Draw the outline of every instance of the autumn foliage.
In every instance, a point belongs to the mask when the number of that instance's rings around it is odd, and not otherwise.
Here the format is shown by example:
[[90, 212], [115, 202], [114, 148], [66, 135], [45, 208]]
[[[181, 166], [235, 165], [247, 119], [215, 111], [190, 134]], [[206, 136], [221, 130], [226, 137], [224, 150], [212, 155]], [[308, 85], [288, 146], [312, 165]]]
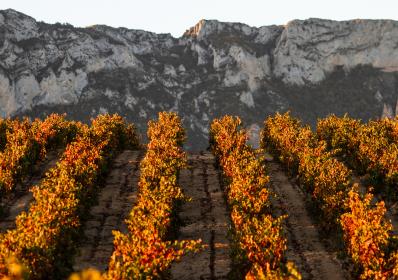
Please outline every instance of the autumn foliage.
[[367, 194], [362, 198], [357, 192], [351, 191], [346, 202], [349, 211], [341, 216], [341, 224], [348, 253], [354, 263], [359, 269], [361, 279], [397, 279], [398, 275], [398, 252], [396, 248], [391, 248], [391, 240], [390, 231], [393, 229], [391, 223], [385, 219], [385, 214], [386, 210], [383, 200], [373, 205], [372, 203], [373, 195]]
[[328, 151], [326, 142], [318, 141], [308, 126], [302, 126], [299, 120], [291, 117], [289, 113], [281, 114], [277, 113], [274, 117], [270, 117], [265, 120], [261, 140], [261, 146], [265, 149], [269, 151], [275, 156], [286, 166], [290, 173], [298, 176], [300, 182], [307, 190], [320, 207], [325, 218], [325, 227], [338, 224], [338, 219], [345, 210], [345, 206], [344, 202], [348, 195], [350, 188], [350, 170], [342, 163], [335, 158], [333, 153]]
[[[366, 125], [358, 120], [352, 119], [346, 116], [340, 118], [333, 115], [327, 118], [319, 120], [317, 128], [317, 134], [319, 138], [326, 141], [329, 147], [340, 151], [339, 154], [355, 169], [360, 173], [367, 173], [371, 176], [373, 183], [383, 187], [395, 189], [398, 185], [398, 119], [392, 120], [386, 118], [381, 120], [369, 121]], [[392, 191], [393, 195], [396, 192]]]
[[246, 258], [250, 265], [245, 279], [302, 279], [292, 263], [286, 261], [283, 254], [286, 249], [286, 238], [282, 235], [281, 222], [282, 218], [274, 219], [269, 212], [268, 192], [267, 187], [269, 179], [266, 175], [263, 158], [257, 156], [254, 150], [246, 144], [247, 137], [246, 133], [241, 127], [241, 120], [237, 117], [226, 116], [212, 121], [210, 133], [210, 145], [228, 182], [227, 191], [227, 198], [231, 213], [231, 219], [233, 223], [234, 235], [236, 242], [243, 254], [242, 258]]
[[[357, 268], [361, 279], [398, 279], [398, 251], [396, 237], [391, 235], [392, 225], [385, 217], [386, 210], [383, 200], [373, 204], [373, 195], [369, 193], [363, 196], [352, 190], [345, 202], [347, 211], [341, 217], [340, 222], [348, 254]], [[382, 119], [364, 124], [360, 121], [346, 116], [340, 118], [332, 115], [318, 121], [317, 132], [317, 137], [327, 142], [329, 149], [334, 150], [336, 155], [345, 161], [361, 174], [368, 173], [374, 178], [373, 182], [381, 184], [394, 184], [393, 176], [388, 175], [396, 173], [395, 164], [397, 160], [396, 146], [397, 140], [397, 120]]]
[[174, 261], [178, 261], [181, 256], [191, 251], [198, 251], [201, 247], [201, 241], [170, 241], [166, 239], [171, 225], [176, 203], [184, 199], [182, 192], [177, 183], [178, 171], [186, 166], [186, 155], [180, 147], [185, 139], [185, 134], [178, 116], [174, 113], [159, 113], [159, 120], [148, 122], [148, 136], [150, 140], [145, 157], [141, 162], [138, 200], [126, 221], [129, 231], [126, 235], [118, 231], [114, 231], [114, 251], [109, 264], [109, 269], [105, 277], [109, 279], [150, 279], [162, 276]]
[[[66, 147], [61, 159], [47, 174], [40, 184], [32, 188], [34, 200], [28, 212], [23, 212], [16, 218], [16, 227], [0, 235], [0, 279], [64, 279], [73, 261], [73, 255], [81, 224], [81, 218], [90, 205], [99, 181], [107, 171], [110, 163], [120, 150], [127, 147], [139, 148], [135, 127], [119, 116], [104, 115], [92, 120], [91, 126], [65, 120], [64, 116], [52, 115], [44, 120], [0, 120], [0, 193], [6, 194], [12, 191], [17, 183], [27, 175], [33, 165], [44, 158], [48, 150], [60, 146]], [[261, 136], [261, 147], [275, 156], [298, 181], [310, 195], [322, 212], [325, 228], [340, 231], [347, 255], [351, 259], [359, 279], [398, 279], [398, 238], [391, 234], [392, 224], [385, 218], [386, 208], [383, 201], [377, 201], [372, 194], [359, 195], [357, 186], [350, 184], [351, 171], [342, 161], [360, 173], [368, 173], [379, 186], [394, 189], [398, 183], [398, 119], [382, 119], [365, 123], [351, 118], [331, 116], [318, 122], [316, 134], [287, 113], [266, 118]], [[167, 278], [170, 265], [189, 252], [196, 252], [202, 248], [200, 240], [173, 241], [171, 234], [179, 203], [187, 200], [177, 182], [179, 170], [187, 166], [186, 155], [182, 148], [186, 134], [177, 114], [162, 112], [157, 121], [148, 122], [148, 143], [145, 157], [140, 164], [140, 177], [137, 201], [126, 220], [128, 230], [126, 234], [114, 230], [114, 250], [105, 273], [90, 269], [71, 275], [70, 280], [139, 279]], [[212, 122], [210, 132], [210, 146], [222, 170], [226, 188], [226, 196], [232, 223], [233, 243], [237, 248], [237, 258], [244, 263], [244, 279], [302, 279], [293, 263], [287, 261], [284, 255], [287, 241], [282, 232], [283, 217], [276, 218], [271, 215], [268, 186], [269, 182], [263, 156], [247, 144], [247, 135], [238, 117], [225, 116]]]
[[13, 190], [16, 183], [29, 173], [31, 168], [36, 162], [45, 158], [47, 149], [53, 147], [68, 143], [75, 137], [78, 130], [78, 125], [73, 122], [66, 121], [64, 116], [54, 114], [49, 116], [43, 121], [37, 119], [31, 123], [28, 119], [18, 120], [8, 120], [0, 124], [0, 130], [6, 125], [6, 129], [0, 131], [1, 134], [5, 132], [5, 136], [0, 134], [0, 140], [5, 144], [4, 149], [0, 154], [0, 192], [9, 192]]
[[[368, 164], [374, 160], [366, 155], [370, 150], [371, 142], [376, 140], [375, 135], [385, 135], [384, 140], [374, 144], [373, 151], [382, 153], [382, 141], [393, 141], [393, 129], [378, 128], [376, 122], [370, 123], [365, 130], [359, 121], [347, 118], [339, 119], [333, 116], [319, 122], [317, 135], [313, 134], [309, 127], [303, 127], [298, 120], [291, 117], [289, 113], [283, 115], [277, 114], [273, 117], [269, 117], [265, 122], [262, 138], [262, 146], [272, 152], [290, 170], [291, 174], [298, 175], [299, 181], [318, 203], [326, 220], [341, 229], [346, 247], [346, 252], [353, 262], [361, 279], [397, 279], [398, 252], [393, 237], [390, 232], [392, 228], [391, 223], [386, 220], [384, 202], [372, 203], [372, 194], [366, 194], [363, 198], [357, 191], [357, 187], [350, 184], [350, 170], [336, 158], [342, 157], [350, 161], [359, 168], [369, 171]], [[392, 138], [387, 139], [387, 135]]]
[[[132, 132], [133, 127], [127, 125], [121, 117], [116, 115], [102, 115], [93, 120], [91, 127], [81, 126], [79, 134], [75, 141], [68, 145], [59, 163], [47, 173], [45, 178], [40, 185], [33, 187], [34, 202], [32, 203], [28, 212], [23, 212], [16, 218], [16, 228], [8, 231], [0, 236], [0, 276], [11, 277], [12, 272], [7, 261], [14, 258], [32, 279], [58, 279], [62, 273], [62, 268], [68, 265], [71, 259], [69, 254], [74, 245], [74, 238], [80, 226], [80, 216], [89, 200], [87, 199], [107, 165], [117, 151], [127, 145], [137, 145], [137, 139]], [[45, 122], [41, 126], [41, 131], [35, 133], [58, 135], [52, 131], [57, 131], [58, 126], [50, 126], [49, 130], [44, 126]]]

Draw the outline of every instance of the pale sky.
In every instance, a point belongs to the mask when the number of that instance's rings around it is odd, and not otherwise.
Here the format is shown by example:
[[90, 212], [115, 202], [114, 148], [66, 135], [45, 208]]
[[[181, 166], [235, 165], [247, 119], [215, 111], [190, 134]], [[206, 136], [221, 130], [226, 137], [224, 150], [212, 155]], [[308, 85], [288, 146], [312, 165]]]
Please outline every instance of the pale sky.
[[181, 36], [185, 30], [194, 25], [201, 19], [216, 19], [223, 21], [242, 22], [252, 26], [259, 26], [276, 24], [281, 25], [293, 19], [306, 19], [312, 17], [340, 20], [363, 18], [370, 19], [391, 19], [398, 20], [398, 0], [307, 0], [303, 1], [295, 0], [206, 0], [193, 1], [189, 0], [67, 0], [0, 0], [0, 9], [11, 8], [32, 16], [39, 21], [69, 23], [75, 26], [83, 27], [95, 24], [104, 24], [115, 27], [126, 27], [132, 29], [141, 29], [158, 33], [170, 33], [176, 37]]

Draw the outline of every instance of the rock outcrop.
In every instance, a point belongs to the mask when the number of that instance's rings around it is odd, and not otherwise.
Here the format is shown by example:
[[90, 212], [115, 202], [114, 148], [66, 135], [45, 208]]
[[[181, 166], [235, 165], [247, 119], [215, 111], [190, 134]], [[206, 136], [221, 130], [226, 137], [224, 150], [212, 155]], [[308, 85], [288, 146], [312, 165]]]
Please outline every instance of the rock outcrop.
[[332, 113], [341, 114], [348, 113], [355, 117], [365, 119], [397, 115], [398, 22], [390, 20], [367, 20], [335, 21], [318, 19], [294, 20], [283, 26], [264, 26], [258, 28], [239, 23], [226, 23], [213, 20], [202, 20], [195, 26], [186, 31], [182, 37], [176, 39], [169, 34], [157, 34], [145, 31], [97, 25], [85, 28], [76, 28], [67, 24], [46, 24], [14, 10], [2, 10], [0, 14], [0, 116], [28, 115], [33, 117], [43, 116], [51, 112], [67, 112], [71, 118], [87, 120], [99, 113], [117, 112], [135, 122], [140, 129], [145, 129], [146, 122], [161, 110], [177, 110], [182, 116], [189, 135], [188, 149], [202, 149], [206, 147], [209, 120], [225, 114], [239, 114], [255, 135], [265, 116], [275, 112], [290, 110], [306, 122], [312, 124], [320, 117]]

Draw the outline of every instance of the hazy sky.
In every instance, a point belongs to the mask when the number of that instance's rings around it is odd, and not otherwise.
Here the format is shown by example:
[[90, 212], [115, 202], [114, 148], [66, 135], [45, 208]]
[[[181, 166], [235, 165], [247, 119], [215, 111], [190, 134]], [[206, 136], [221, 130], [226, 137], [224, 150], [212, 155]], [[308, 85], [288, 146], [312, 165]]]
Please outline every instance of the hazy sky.
[[340, 20], [360, 18], [383, 19], [393, 19], [398, 20], [398, 0], [308, 0], [304, 1], [294, 0], [203, 0], [196, 1], [184, 0], [70, 0], [0, 0], [0, 9], [12, 8], [29, 15], [40, 21], [51, 23], [59, 22], [63, 23], [67, 22], [77, 26], [87, 26], [95, 24], [104, 24], [116, 27], [122, 26], [133, 29], [142, 29], [159, 33], [170, 33], [176, 37], [181, 36], [184, 31], [195, 24], [201, 19], [217, 19], [223, 21], [243, 22], [253, 26], [258, 26], [276, 24], [283, 24], [293, 19], [303, 19], [314, 17]]

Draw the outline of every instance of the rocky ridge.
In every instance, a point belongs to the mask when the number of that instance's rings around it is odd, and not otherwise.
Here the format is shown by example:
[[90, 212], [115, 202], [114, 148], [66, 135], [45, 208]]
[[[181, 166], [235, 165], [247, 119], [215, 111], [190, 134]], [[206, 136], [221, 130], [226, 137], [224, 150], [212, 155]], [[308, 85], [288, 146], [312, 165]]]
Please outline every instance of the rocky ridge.
[[306, 122], [312, 124], [320, 117], [332, 113], [341, 114], [348, 113], [357, 118], [367, 119], [383, 116], [395, 116], [398, 112], [397, 92], [398, 50], [398, 22], [390, 20], [365, 20], [335, 21], [319, 19], [294, 20], [283, 26], [272, 26], [252, 27], [239, 23], [227, 23], [214, 20], [202, 20], [177, 39], [168, 34], [157, 34], [145, 31], [99, 25], [83, 28], [74, 27], [68, 24], [46, 24], [14, 10], [1, 10], [0, 15], [0, 116], [28, 115], [33, 117], [42, 116], [51, 112], [67, 112], [70, 117], [85, 121], [99, 113], [117, 112], [135, 122], [140, 129], [145, 129], [146, 121], [152, 118], [161, 110], [175, 110], [182, 116], [189, 135], [188, 148], [195, 150], [206, 148], [209, 122], [212, 118], [227, 114], [239, 114], [256, 137], [264, 117], [275, 112], [290, 110]]

